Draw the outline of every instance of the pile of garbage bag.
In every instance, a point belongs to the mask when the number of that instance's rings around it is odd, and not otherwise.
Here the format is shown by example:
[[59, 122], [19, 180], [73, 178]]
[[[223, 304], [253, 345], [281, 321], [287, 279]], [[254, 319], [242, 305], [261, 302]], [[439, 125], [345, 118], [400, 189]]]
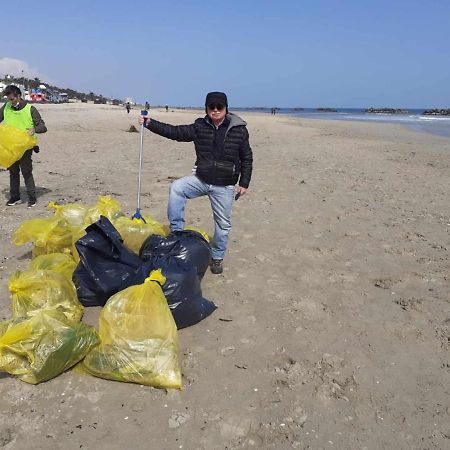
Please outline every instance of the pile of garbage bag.
[[[22, 223], [13, 235], [13, 242], [17, 245], [33, 243], [32, 259], [27, 269], [13, 274], [8, 283], [12, 301], [13, 319], [0, 322], [0, 372], [6, 372], [16, 376], [23, 381], [35, 384], [48, 380], [77, 364], [86, 372], [99, 377], [166, 388], [183, 388], [178, 358], [178, 329], [193, 325], [210, 315], [216, 308], [215, 304], [202, 296], [201, 281], [212, 257], [207, 233], [194, 229], [171, 233], [168, 227], [144, 215], [144, 221], [126, 218], [119, 203], [110, 197], [99, 197], [97, 204], [89, 206], [77, 203], [63, 205], [49, 204], [54, 213], [53, 217], [32, 219]], [[94, 328], [81, 323], [84, 306], [103, 306], [100, 316], [99, 333]]]
[[200, 283], [211, 258], [211, 250], [209, 244], [201, 234], [194, 231], [181, 231], [170, 234], [167, 238], [155, 235], [148, 237], [140, 249], [140, 257], [126, 248], [119, 233], [108, 219], [104, 217], [86, 229], [86, 235], [76, 242], [76, 246], [80, 258], [80, 262], [73, 276], [79, 300], [85, 306], [103, 306], [111, 296], [131, 286], [143, 283], [152, 270], [161, 269], [166, 281], [161, 287], [179, 329], [193, 325], [211, 314], [216, 308], [215, 303], [203, 298]]
[[109, 220], [114, 221], [120, 218], [125, 218], [119, 202], [108, 196], [100, 196], [96, 204], [91, 206], [76, 203], [63, 205], [58, 205], [52, 202], [47, 206], [54, 211], [53, 217], [43, 218], [36, 218], [23, 222], [15, 232], [12, 240], [15, 245], [20, 246], [28, 242], [33, 242], [32, 256], [34, 257], [45, 254], [54, 253], [64, 253], [71, 254], [76, 261], [78, 256], [74, 248], [74, 244], [79, 238], [85, 234], [85, 228], [100, 219], [101, 216], [107, 217]]

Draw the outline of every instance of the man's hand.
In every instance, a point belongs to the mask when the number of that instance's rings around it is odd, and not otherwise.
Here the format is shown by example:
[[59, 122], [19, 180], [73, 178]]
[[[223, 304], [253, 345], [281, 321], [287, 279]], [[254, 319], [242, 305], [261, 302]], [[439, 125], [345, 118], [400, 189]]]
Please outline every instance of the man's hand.
[[140, 125], [144, 124], [144, 126], [150, 121], [150, 117], [146, 116], [144, 116], [140, 115], [138, 120], [139, 124]]
[[239, 194], [240, 197], [244, 196], [246, 193], [248, 189], [249, 188], [246, 188], [239, 186], [236, 191], [236, 194]]
[[27, 129], [27, 131], [28, 135], [33, 136], [35, 133], [35, 128], [29, 128], [31, 129]]

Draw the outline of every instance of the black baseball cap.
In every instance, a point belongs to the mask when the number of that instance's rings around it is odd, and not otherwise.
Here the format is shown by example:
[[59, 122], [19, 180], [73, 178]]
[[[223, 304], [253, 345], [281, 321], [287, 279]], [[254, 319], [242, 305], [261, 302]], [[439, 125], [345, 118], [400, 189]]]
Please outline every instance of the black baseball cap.
[[211, 104], [221, 104], [226, 107], [228, 107], [228, 102], [226, 94], [222, 92], [209, 92], [206, 97], [205, 103], [205, 107]]

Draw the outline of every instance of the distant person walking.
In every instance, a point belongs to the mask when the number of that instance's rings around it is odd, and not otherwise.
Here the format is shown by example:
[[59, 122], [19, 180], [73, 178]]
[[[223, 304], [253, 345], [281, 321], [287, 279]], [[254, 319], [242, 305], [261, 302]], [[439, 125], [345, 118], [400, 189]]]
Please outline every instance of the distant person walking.
[[[7, 101], [0, 109], [0, 121], [6, 124], [28, 132], [31, 137], [36, 133], [45, 133], [47, 128], [40, 114], [36, 108], [25, 101], [22, 97], [21, 89], [14, 85], [8, 85], [2, 94], [7, 97]], [[37, 146], [26, 151], [20, 160], [9, 167], [10, 177], [10, 198], [6, 206], [14, 206], [22, 203], [20, 195], [20, 171], [22, 174], [26, 187], [28, 198], [28, 207], [32, 207], [36, 206], [36, 191], [34, 179], [32, 172], [32, 155], [33, 151], [40, 152]]]
[[167, 104], [166, 103], [165, 108], [165, 109], [167, 113], [169, 108]]
[[[185, 223], [185, 207], [187, 200], [202, 196], [208, 196], [211, 204], [215, 226], [215, 233], [211, 244], [212, 250], [212, 260], [210, 268], [212, 273], [219, 274], [223, 272], [223, 259], [227, 248], [229, 234], [231, 230], [231, 213], [233, 202], [246, 193], [251, 179], [253, 159], [246, 122], [236, 115], [228, 113], [228, 103], [227, 96], [221, 92], [209, 92], [206, 97], [205, 106], [206, 116], [196, 119], [193, 124], [176, 126], [164, 123], [148, 118], [140, 117], [139, 123], [144, 124], [150, 131], [167, 138], [181, 142], [194, 142], [196, 154], [195, 175], [183, 177], [173, 182], [170, 189], [168, 208], [168, 217], [172, 231], [183, 230]], [[236, 183], [240, 183], [236, 189]]]
[[144, 109], [147, 111], [149, 111], [150, 107], [150, 105], [148, 101], [146, 101]]
[[130, 113], [131, 107], [130, 102], [126, 102], [126, 109], [128, 114]]

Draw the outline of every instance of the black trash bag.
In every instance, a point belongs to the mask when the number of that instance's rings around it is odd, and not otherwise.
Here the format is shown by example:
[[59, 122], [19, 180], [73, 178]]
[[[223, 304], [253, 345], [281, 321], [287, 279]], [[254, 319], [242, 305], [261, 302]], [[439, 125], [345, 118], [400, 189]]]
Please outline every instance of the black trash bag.
[[142, 245], [139, 254], [140, 258], [145, 261], [149, 260], [156, 256], [169, 255], [177, 259], [180, 263], [186, 267], [196, 267], [200, 281], [208, 268], [211, 258], [211, 247], [201, 234], [191, 230], [186, 230], [172, 232], [169, 236], [163, 237], [156, 235], [152, 235], [147, 238]]
[[[184, 328], [195, 324], [207, 317], [217, 308], [215, 304], [202, 296], [198, 267], [196, 265], [190, 266], [193, 258], [180, 258], [179, 254], [157, 254], [147, 257], [146, 261], [142, 261], [137, 255], [126, 248], [118, 232], [106, 217], [101, 216], [100, 220], [86, 228], [87, 234], [76, 242], [76, 247], [80, 257], [80, 262], [75, 271], [73, 277], [79, 300], [85, 306], [103, 306], [112, 295], [130, 286], [142, 284], [152, 270], [161, 269], [167, 282], [161, 287], [178, 328]], [[195, 245], [183, 246], [176, 246], [177, 242], [173, 242], [172, 248], [185, 253]], [[200, 241], [200, 245], [195, 244], [198, 248], [193, 248], [198, 254], [205, 253], [205, 247], [196, 236], [194, 242]], [[206, 242], [209, 256], [209, 246]]]
[[186, 267], [185, 263], [180, 263], [178, 259], [170, 255], [155, 256], [152, 261], [146, 262], [148, 271], [151, 264], [154, 269], [161, 269], [162, 273], [166, 278], [166, 283], [161, 287], [166, 298], [178, 329], [191, 326], [199, 322], [214, 312], [218, 308], [215, 304], [202, 296], [201, 286], [196, 267]]
[[103, 306], [112, 295], [134, 284], [141, 284], [148, 275], [141, 259], [134, 253], [126, 248], [120, 235], [111, 223], [106, 217], [102, 216], [97, 222], [86, 228], [87, 234], [78, 240], [75, 245], [80, 257], [80, 261], [73, 275], [73, 280], [76, 287], [79, 300], [85, 306]]

